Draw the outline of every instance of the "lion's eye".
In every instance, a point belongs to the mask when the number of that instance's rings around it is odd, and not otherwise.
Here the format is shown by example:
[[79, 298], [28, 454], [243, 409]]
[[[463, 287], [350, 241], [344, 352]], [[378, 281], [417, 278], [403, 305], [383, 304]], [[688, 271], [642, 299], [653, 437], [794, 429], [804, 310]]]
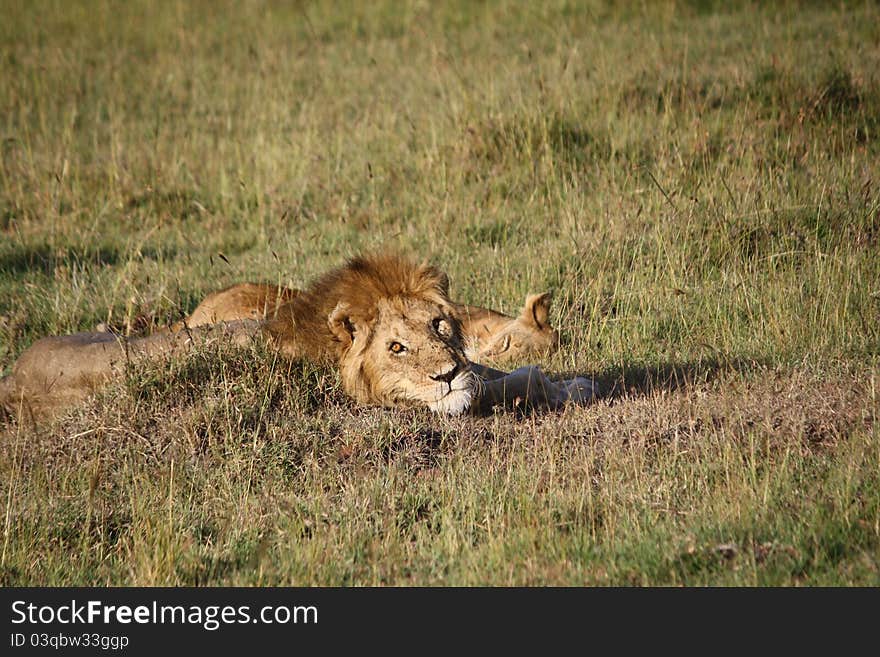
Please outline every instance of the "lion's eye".
[[447, 320], [443, 318], [435, 318], [432, 322], [433, 329], [440, 335], [446, 337], [450, 337], [452, 333], [452, 329], [451, 326]]
[[406, 347], [398, 342], [392, 342], [389, 346], [389, 351], [395, 354], [401, 354], [406, 351]]

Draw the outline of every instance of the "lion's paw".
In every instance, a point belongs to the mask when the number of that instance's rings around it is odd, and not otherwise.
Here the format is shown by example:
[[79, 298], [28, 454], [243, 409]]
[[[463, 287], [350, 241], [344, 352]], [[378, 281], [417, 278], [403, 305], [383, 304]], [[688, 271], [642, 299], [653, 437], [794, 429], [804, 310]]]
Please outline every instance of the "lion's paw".
[[594, 401], [598, 396], [598, 385], [590, 379], [583, 377], [576, 377], [572, 379], [559, 382], [560, 393], [566, 400], [581, 405], [586, 405]]

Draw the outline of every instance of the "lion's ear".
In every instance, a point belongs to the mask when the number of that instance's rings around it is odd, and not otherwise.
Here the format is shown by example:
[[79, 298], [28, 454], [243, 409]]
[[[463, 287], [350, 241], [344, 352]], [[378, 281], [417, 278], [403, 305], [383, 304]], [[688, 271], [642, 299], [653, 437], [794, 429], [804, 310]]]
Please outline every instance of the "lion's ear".
[[449, 292], [450, 283], [448, 275], [444, 272], [440, 271], [439, 274], [437, 288], [442, 292], [444, 296], [448, 296]]
[[363, 337], [369, 334], [369, 324], [352, 314], [352, 309], [350, 305], [345, 302], [341, 301], [328, 316], [328, 326], [335, 337], [344, 345], [349, 345], [359, 336]]
[[546, 292], [541, 294], [531, 295], [527, 297], [524, 309], [521, 315], [521, 319], [526, 323], [534, 326], [539, 329], [545, 329], [549, 328], [549, 310], [552, 299], [552, 293]]
[[433, 266], [428, 265], [424, 265], [419, 268], [417, 273], [418, 281], [415, 286], [416, 290], [425, 293], [430, 291], [437, 292], [445, 298], [448, 298], [450, 282], [447, 274]]
[[335, 337], [342, 343], [348, 345], [354, 340], [355, 326], [351, 319], [351, 308], [347, 303], [340, 301], [328, 316], [328, 326]]

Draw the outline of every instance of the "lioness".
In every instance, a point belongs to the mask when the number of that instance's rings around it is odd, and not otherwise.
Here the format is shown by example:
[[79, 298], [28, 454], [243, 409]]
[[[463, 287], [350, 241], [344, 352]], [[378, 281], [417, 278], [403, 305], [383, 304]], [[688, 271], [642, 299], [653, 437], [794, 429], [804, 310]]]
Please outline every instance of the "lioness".
[[82, 334], [42, 338], [23, 353], [14, 366], [12, 374], [0, 381], [0, 402], [11, 411], [23, 406], [48, 415], [84, 398], [111, 377], [122, 363], [185, 349], [214, 338], [244, 342], [257, 338], [269, 339], [285, 355], [338, 367], [343, 389], [358, 402], [388, 406], [419, 404], [441, 413], [459, 414], [469, 409], [480, 411], [497, 404], [558, 407], [569, 401], [584, 403], [596, 396], [591, 380], [578, 378], [553, 384], [537, 367], [522, 368], [507, 374], [468, 362], [463, 346], [460, 323], [447, 296], [448, 278], [433, 266], [418, 266], [395, 256], [356, 257], [343, 266], [326, 274], [278, 308], [273, 318], [263, 321], [240, 321], [141, 338], [122, 339], [107, 333]]
[[10, 375], [0, 379], [0, 407], [13, 414], [23, 411], [36, 418], [52, 417], [67, 408], [83, 401], [103, 386], [128, 363], [134, 363], [141, 360], [186, 353], [196, 346], [215, 339], [245, 344], [261, 332], [259, 322], [230, 322], [188, 332], [159, 334], [141, 338], [125, 339], [108, 332], [82, 333], [42, 338], [25, 350], [14, 364]]
[[548, 292], [528, 296], [523, 309], [517, 318], [513, 318], [495, 311], [479, 307], [455, 304], [455, 312], [461, 322], [465, 343], [465, 350], [470, 360], [505, 362], [549, 354], [558, 347], [559, 338], [558, 333], [549, 323], [549, 309], [552, 295]]
[[192, 328], [212, 324], [248, 319], [263, 320], [274, 316], [279, 307], [299, 294], [299, 290], [263, 283], [240, 283], [210, 294], [201, 302], [189, 316], [171, 326], [171, 331], [180, 331], [187, 327]]
[[[544, 355], [554, 351], [558, 344], [558, 334], [549, 323], [550, 293], [528, 295], [523, 311], [516, 318], [488, 309], [455, 303], [451, 304], [452, 312], [460, 322], [465, 353], [470, 361], [509, 362]], [[217, 323], [248, 319], [260, 320], [275, 317], [279, 308], [300, 294], [299, 290], [269, 284], [239, 283], [208, 295], [187, 318], [172, 325], [170, 330], [175, 331]]]

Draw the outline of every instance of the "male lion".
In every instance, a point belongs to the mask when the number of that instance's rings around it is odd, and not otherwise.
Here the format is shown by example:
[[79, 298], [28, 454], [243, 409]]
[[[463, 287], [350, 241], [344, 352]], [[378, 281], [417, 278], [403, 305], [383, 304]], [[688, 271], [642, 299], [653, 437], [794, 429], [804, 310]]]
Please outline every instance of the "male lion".
[[580, 378], [553, 384], [537, 367], [526, 367], [507, 374], [468, 362], [463, 346], [460, 323], [447, 296], [448, 278], [434, 266], [416, 265], [395, 256], [358, 257], [324, 275], [280, 307], [265, 322], [239, 321], [140, 338], [124, 339], [105, 333], [50, 337], [38, 341], [18, 359], [10, 376], [0, 381], [0, 402], [13, 412], [21, 406], [47, 415], [82, 399], [111, 377], [121, 363], [187, 349], [214, 338], [242, 342], [265, 336], [285, 355], [339, 368], [343, 389], [359, 403], [389, 406], [420, 404], [440, 413], [459, 414], [469, 409], [483, 411], [496, 404], [558, 407], [569, 401], [584, 403], [596, 396], [591, 380]]
[[[451, 302], [452, 313], [460, 322], [464, 349], [469, 361], [509, 362], [549, 354], [558, 347], [558, 334], [549, 323], [550, 293], [528, 295], [523, 311], [516, 318], [488, 309]], [[280, 307], [300, 294], [299, 290], [269, 284], [239, 283], [208, 295], [187, 318], [172, 325], [170, 330], [175, 331], [207, 325], [246, 319], [261, 320], [275, 317]]]

